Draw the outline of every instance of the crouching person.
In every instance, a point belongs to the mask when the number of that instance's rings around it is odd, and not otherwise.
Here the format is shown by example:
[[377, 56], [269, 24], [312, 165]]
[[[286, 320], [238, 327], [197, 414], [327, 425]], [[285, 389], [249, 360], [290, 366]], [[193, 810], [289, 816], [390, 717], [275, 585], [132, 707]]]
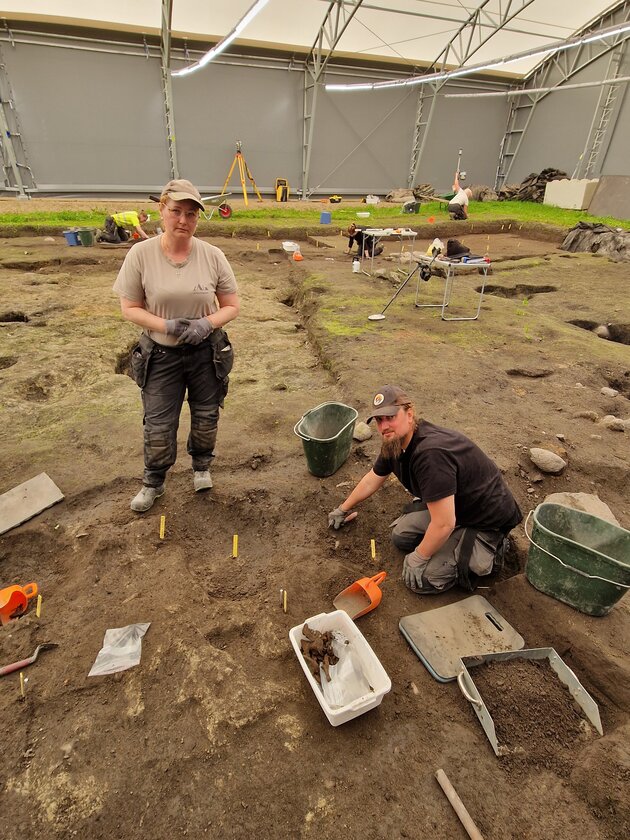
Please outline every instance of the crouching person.
[[521, 511], [496, 465], [482, 450], [462, 433], [441, 427], [416, 417], [414, 405], [402, 388], [385, 384], [374, 397], [369, 422], [374, 419], [382, 438], [381, 451], [372, 468], [359, 482], [347, 498], [328, 516], [329, 526], [337, 529], [357, 516], [355, 507], [376, 492], [393, 473], [414, 498], [391, 525], [393, 544], [405, 554], [402, 575], [406, 585], [417, 594], [433, 594], [446, 591], [456, 584], [469, 591], [475, 588], [478, 578], [488, 575], [502, 562], [507, 546], [507, 535], [522, 519]]

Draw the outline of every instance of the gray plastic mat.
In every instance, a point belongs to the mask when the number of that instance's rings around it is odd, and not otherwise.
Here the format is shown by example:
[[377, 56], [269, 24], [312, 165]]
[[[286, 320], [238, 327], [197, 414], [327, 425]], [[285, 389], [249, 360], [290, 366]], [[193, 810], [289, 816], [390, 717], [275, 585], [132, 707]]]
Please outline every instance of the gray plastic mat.
[[11, 489], [0, 496], [0, 535], [19, 525], [60, 501], [64, 498], [63, 494], [46, 473], [40, 473], [39, 475]]
[[403, 617], [399, 623], [399, 629], [417, 655], [435, 679], [444, 682], [454, 680], [461, 669], [460, 657], [522, 649], [525, 643], [522, 637], [484, 597], [474, 595], [451, 605]]

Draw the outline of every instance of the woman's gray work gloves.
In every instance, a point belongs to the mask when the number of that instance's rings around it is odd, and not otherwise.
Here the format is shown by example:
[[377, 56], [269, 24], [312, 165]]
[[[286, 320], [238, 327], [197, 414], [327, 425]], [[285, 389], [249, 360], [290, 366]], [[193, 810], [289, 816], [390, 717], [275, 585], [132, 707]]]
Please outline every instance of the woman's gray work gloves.
[[178, 344], [190, 344], [195, 345], [199, 344], [207, 338], [212, 332], [214, 328], [207, 318], [204, 317], [196, 319], [187, 319], [183, 318], [166, 320], [166, 333], [178, 337]]

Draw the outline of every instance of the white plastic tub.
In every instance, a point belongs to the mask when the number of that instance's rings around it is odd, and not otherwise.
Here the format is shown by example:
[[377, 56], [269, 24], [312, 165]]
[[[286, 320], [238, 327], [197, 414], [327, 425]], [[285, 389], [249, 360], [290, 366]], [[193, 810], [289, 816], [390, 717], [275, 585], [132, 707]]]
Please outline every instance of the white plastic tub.
[[[328, 613], [323, 613], [307, 619], [291, 629], [289, 635], [294, 650], [306, 677], [318, 701], [330, 723], [334, 726], [342, 724], [380, 705], [385, 694], [391, 690], [391, 681], [379, 660], [358, 628], [345, 611], [338, 610]], [[322, 632], [339, 630], [353, 646], [372, 690], [348, 704], [334, 709], [328, 704], [320, 686], [312, 675], [301, 651], [300, 642], [303, 637], [302, 629], [306, 622], [312, 629]]]

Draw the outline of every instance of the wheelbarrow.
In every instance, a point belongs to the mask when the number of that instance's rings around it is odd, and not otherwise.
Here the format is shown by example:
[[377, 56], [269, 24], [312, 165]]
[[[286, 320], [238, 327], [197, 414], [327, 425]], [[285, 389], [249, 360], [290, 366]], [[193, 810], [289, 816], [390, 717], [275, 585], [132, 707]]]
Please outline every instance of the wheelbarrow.
[[221, 218], [228, 219], [232, 216], [233, 212], [232, 207], [223, 199], [233, 193], [224, 193], [212, 196], [202, 196], [202, 201], [206, 204], [212, 205], [212, 208], [209, 213], [204, 211], [203, 214], [206, 220], [210, 220], [217, 209]]
[[332, 602], [336, 609], [345, 611], [351, 619], [357, 618], [376, 608], [379, 604], [382, 597], [380, 586], [387, 576], [387, 572], [382, 571], [372, 577], [365, 577], [358, 580], [338, 594]]

